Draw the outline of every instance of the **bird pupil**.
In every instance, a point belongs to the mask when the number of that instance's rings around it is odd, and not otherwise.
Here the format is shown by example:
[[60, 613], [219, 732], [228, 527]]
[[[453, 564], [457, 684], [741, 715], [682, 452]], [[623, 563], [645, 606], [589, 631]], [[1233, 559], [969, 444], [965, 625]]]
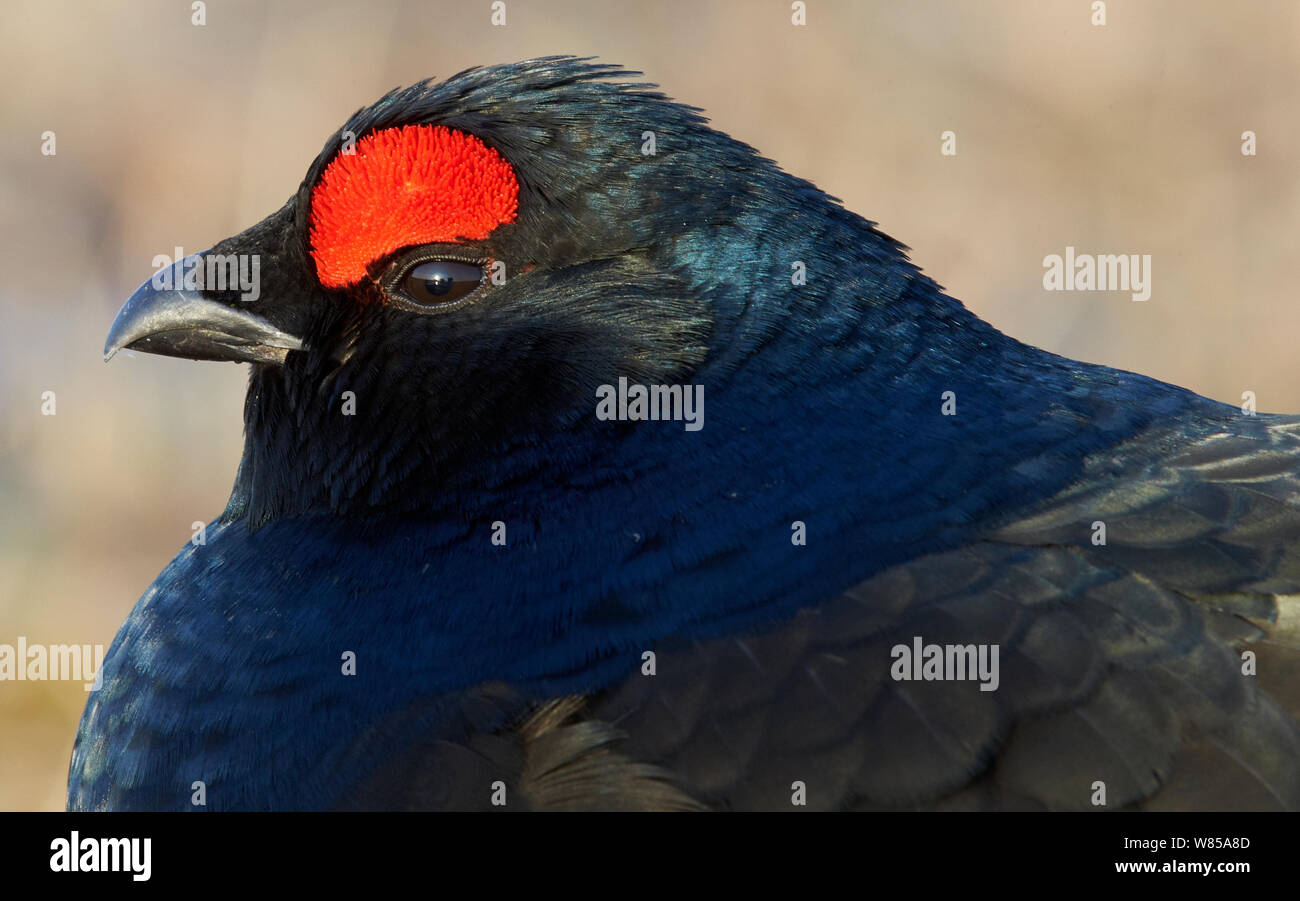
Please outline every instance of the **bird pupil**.
[[426, 278], [424, 284], [426, 290], [433, 295], [440, 295], [450, 291], [454, 284], [454, 278], [449, 274], [445, 272], [441, 272]]

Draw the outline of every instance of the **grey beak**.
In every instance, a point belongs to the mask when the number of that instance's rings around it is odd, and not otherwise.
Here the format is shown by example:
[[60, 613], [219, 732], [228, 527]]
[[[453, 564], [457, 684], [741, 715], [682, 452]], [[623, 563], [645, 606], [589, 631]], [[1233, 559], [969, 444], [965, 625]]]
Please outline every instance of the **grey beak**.
[[279, 329], [257, 315], [204, 297], [199, 291], [184, 289], [186, 267], [202, 266], [201, 252], [176, 262], [167, 270], [161, 270], [144, 283], [128, 298], [111, 325], [103, 353], [106, 361], [122, 348], [189, 359], [246, 362], [282, 365], [289, 352], [303, 347], [300, 339]]

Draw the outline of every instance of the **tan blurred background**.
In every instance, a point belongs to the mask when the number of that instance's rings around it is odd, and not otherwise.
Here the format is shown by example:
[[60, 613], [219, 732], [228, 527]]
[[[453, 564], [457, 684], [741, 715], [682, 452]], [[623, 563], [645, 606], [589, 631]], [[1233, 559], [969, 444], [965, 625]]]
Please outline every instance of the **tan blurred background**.
[[[789, 2], [508, 2], [506, 27], [491, 26], [491, 2], [305, 3], [208, 2], [206, 26], [193, 27], [189, 0], [93, 4], [42, 1], [5, 4], [0, 53], [0, 643], [108, 643], [137, 597], [189, 536], [192, 521], [209, 519], [223, 507], [240, 449], [244, 368], [136, 355], [101, 363], [103, 337], [117, 307], [164, 252], [201, 250], [280, 207], [335, 127], [388, 88], [474, 66], [570, 51], [637, 68], [679, 100], [702, 107], [717, 125], [837, 197], [913, 248], [913, 258], [956, 297], [1009, 334], [1065, 355], [1139, 371], [1232, 403], [1255, 390], [1261, 410], [1300, 412], [1298, 214], [1300, 210], [1300, 5], [1293, 1], [1109, 2], [1105, 27], [1090, 25], [1090, 0], [1015, 2], [809, 2], [807, 27], [791, 26]], [[79, 682], [0, 682], [0, 809], [61, 809], [68, 755], [86, 693]], [[1151, 253], [1155, 287], [1150, 302], [1134, 303], [1125, 293], [1049, 293], [1042, 290], [1042, 258], [1068, 245], [1086, 253]], [[1240, 134], [1257, 132], [1258, 156], [1242, 157]], [[957, 132], [957, 157], [939, 154], [944, 130]], [[57, 415], [41, 416], [41, 393], [56, 391]], [[41, 133], [57, 134], [57, 156], [41, 155]]]

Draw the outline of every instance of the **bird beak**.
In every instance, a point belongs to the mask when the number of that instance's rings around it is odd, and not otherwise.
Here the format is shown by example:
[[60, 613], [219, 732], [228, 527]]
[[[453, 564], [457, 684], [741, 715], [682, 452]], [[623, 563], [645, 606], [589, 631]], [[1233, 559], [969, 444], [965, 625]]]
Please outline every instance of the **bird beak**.
[[200, 291], [186, 288], [186, 274], [202, 267], [204, 253], [189, 256], [156, 273], [133, 293], [119, 311], [107, 336], [104, 353], [106, 361], [122, 348], [198, 360], [232, 361], [282, 365], [290, 351], [302, 349], [301, 339], [279, 329], [266, 320], [245, 310], [204, 297]]

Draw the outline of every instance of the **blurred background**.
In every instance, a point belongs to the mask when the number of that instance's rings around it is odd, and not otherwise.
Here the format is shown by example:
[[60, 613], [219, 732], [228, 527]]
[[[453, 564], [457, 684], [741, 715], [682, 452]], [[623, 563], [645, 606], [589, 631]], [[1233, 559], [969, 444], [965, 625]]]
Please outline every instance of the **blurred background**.
[[[108, 643], [139, 595], [191, 535], [191, 522], [210, 519], [223, 508], [239, 454], [245, 367], [124, 354], [105, 367], [100, 353], [110, 320], [159, 255], [202, 250], [277, 209], [297, 187], [309, 163], [346, 116], [392, 87], [478, 65], [558, 53], [592, 55], [642, 71], [674, 98], [703, 108], [714, 124], [836, 196], [913, 249], [913, 259], [969, 307], [1007, 333], [1064, 355], [1138, 371], [1234, 404], [1254, 390], [1261, 411], [1300, 412], [1297, 224], [1300, 219], [1300, 5], [1290, 0], [1109, 2], [1105, 27], [1093, 26], [1090, 0], [971, 2], [808, 0], [807, 26], [793, 27], [789, 0], [644, 2], [506, 0], [506, 25], [493, 27], [491, 2], [209, 2], [199, 28], [189, 2], [8, 2], [0, 40], [0, 580], [0, 643]], [[86, 694], [80, 682], [0, 682], [0, 809], [61, 809], [71, 744]], [[1150, 301], [1135, 304], [1126, 293], [1057, 293], [1042, 289], [1043, 258], [1069, 245], [1084, 253], [1150, 253], [1154, 286]], [[941, 132], [956, 132], [957, 156], [940, 155]], [[1257, 133], [1257, 156], [1241, 155], [1241, 134]], [[56, 392], [56, 416], [41, 415], [45, 391]], [[40, 153], [46, 131], [56, 132], [56, 156]]]

